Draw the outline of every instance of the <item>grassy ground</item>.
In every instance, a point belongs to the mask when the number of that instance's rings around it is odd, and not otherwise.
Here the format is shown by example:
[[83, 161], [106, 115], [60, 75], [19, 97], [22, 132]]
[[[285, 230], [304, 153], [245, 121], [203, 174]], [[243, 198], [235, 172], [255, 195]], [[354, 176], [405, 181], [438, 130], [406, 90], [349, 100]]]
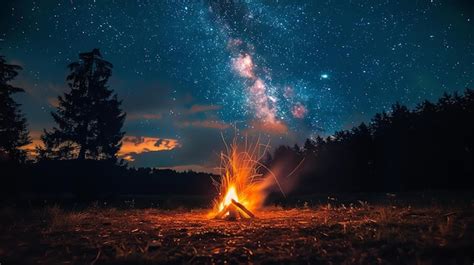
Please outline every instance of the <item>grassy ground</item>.
[[270, 208], [257, 212], [258, 219], [239, 221], [208, 220], [206, 210], [180, 210], [134, 209], [121, 210], [110, 208], [91, 207], [81, 211], [65, 211], [58, 207], [50, 207], [28, 211], [11, 208], [0, 209], [0, 264], [138, 264], [183, 263], [251, 263], [374, 264], [474, 264], [474, 211], [472, 206], [456, 207], [437, 206], [421, 207], [374, 205], [360, 202], [356, 205], [334, 207], [329, 204], [312, 208], [304, 207], [294, 209]]

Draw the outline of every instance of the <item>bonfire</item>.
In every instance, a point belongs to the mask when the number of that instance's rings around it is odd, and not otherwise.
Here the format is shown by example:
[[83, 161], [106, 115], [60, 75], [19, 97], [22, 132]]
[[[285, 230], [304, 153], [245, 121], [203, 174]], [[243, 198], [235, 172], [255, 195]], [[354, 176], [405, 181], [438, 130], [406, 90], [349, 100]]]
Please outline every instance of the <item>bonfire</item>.
[[260, 162], [269, 148], [268, 144], [260, 144], [258, 139], [255, 143], [249, 143], [245, 138], [245, 143], [239, 146], [235, 137], [230, 147], [225, 141], [226, 153], [221, 153], [220, 179], [213, 181], [218, 190], [218, 196], [215, 200], [213, 209], [210, 214], [215, 218], [232, 220], [254, 218], [255, 214], [253, 212], [262, 206], [266, 196], [266, 189], [275, 183], [283, 194], [283, 192], [274, 173]]

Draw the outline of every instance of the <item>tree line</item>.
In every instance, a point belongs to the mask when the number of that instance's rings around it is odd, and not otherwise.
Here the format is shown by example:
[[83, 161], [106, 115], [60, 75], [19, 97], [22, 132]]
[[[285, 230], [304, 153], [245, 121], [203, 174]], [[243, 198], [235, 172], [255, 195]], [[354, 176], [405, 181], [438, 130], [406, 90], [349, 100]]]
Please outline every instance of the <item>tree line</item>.
[[470, 189], [474, 188], [472, 181], [474, 174], [473, 162], [474, 140], [474, 90], [466, 89], [463, 94], [445, 94], [436, 102], [424, 101], [411, 110], [398, 103], [393, 105], [390, 111], [376, 114], [368, 124], [363, 123], [349, 130], [341, 130], [330, 136], [324, 138], [319, 136], [306, 140], [303, 147], [279, 146], [272, 156], [267, 157], [265, 162], [269, 168], [284, 165], [280, 170], [282, 176], [287, 175], [297, 167], [298, 174], [292, 174], [292, 180], [285, 180], [299, 182], [294, 193], [310, 193], [318, 191], [396, 191]]
[[67, 193], [87, 197], [92, 197], [102, 194], [112, 195], [133, 193], [138, 194], [209, 194], [211, 179], [207, 173], [186, 172], [180, 173], [173, 170], [163, 170], [148, 168], [129, 168], [123, 160], [116, 158], [121, 145], [121, 141], [124, 135], [122, 128], [126, 115], [121, 108], [122, 103], [107, 83], [112, 74], [113, 65], [104, 59], [98, 48], [91, 51], [79, 54], [79, 60], [68, 65], [69, 73], [65, 79], [70, 90], [58, 97], [58, 106], [51, 114], [56, 126], [48, 130], [44, 130], [41, 138], [43, 145], [35, 147], [37, 155], [35, 163], [29, 163], [26, 152], [22, 147], [31, 143], [25, 117], [20, 108], [20, 104], [16, 103], [12, 96], [25, 90], [10, 84], [22, 69], [19, 65], [8, 64], [3, 56], [0, 56], [0, 162], [3, 175], [1, 179], [3, 194], [14, 194], [21, 192], [41, 194], [54, 194]]
[[[89, 52], [79, 53], [79, 60], [68, 65], [69, 73], [65, 79], [70, 90], [58, 97], [58, 107], [51, 114], [56, 125], [52, 129], [44, 130], [41, 138], [43, 145], [37, 147], [37, 163], [27, 163], [27, 152], [21, 148], [31, 142], [25, 117], [12, 96], [25, 90], [11, 84], [21, 69], [19, 65], [8, 64], [4, 57], [0, 55], [0, 163], [2, 170], [2, 186], [5, 193], [30, 192], [58, 193], [63, 192], [91, 195], [103, 193], [160, 193], [207, 194], [214, 190], [209, 174], [192, 172], [180, 173], [170, 170], [160, 170], [148, 168], [129, 168], [117, 155], [124, 133], [122, 129], [126, 114], [121, 108], [122, 103], [107, 83], [112, 74], [113, 65], [104, 59], [97, 48]], [[424, 101], [411, 110], [400, 104], [393, 105], [391, 111], [376, 114], [368, 124], [363, 123], [349, 130], [343, 130], [324, 138], [320, 136], [306, 140], [303, 147], [280, 146], [262, 161], [268, 168], [277, 169], [281, 182], [293, 184], [293, 193], [298, 194], [332, 191], [399, 191], [433, 189], [473, 189], [470, 180], [473, 176], [474, 90], [468, 89], [462, 94], [446, 94], [435, 103]]]

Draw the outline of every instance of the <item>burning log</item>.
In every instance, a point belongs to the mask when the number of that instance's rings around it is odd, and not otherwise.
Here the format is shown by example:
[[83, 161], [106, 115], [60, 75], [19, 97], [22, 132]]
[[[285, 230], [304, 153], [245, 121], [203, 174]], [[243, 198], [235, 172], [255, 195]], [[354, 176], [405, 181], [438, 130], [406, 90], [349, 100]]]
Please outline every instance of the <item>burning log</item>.
[[222, 219], [225, 215], [226, 214], [230, 211], [229, 210], [231, 204], [228, 205], [221, 210], [214, 218], [217, 219]]
[[236, 206], [235, 207], [239, 209], [245, 213], [249, 218], [255, 218], [255, 215], [245, 207], [245, 206], [238, 202], [233, 199], [232, 198], [231, 203]]
[[230, 204], [223, 208], [214, 218], [217, 219], [224, 219], [231, 220], [244, 219], [255, 218], [255, 215], [242, 204], [232, 199]]
[[[215, 200], [213, 209], [211, 213], [215, 219], [244, 219], [255, 218], [255, 215], [248, 209], [254, 209], [263, 204], [266, 194], [266, 188], [270, 183], [267, 178], [269, 175], [273, 177], [277, 185], [281, 188], [275, 175], [267, 168], [259, 162], [267, 151], [268, 145], [260, 145], [258, 141], [254, 144], [248, 144], [246, 139], [244, 148], [239, 148], [235, 138], [233, 144], [229, 147], [226, 143], [227, 154], [221, 153], [221, 176], [219, 181], [212, 180], [218, 189], [218, 196]], [[270, 174], [262, 174], [262, 169], [268, 170]], [[262, 152], [262, 146], [264, 147]]]
[[230, 206], [229, 204], [229, 209], [228, 214], [226, 218], [226, 219], [231, 220], [235, 220], [240, 219], [238, 218], [242, 216], [235, 206], [231, 204]]

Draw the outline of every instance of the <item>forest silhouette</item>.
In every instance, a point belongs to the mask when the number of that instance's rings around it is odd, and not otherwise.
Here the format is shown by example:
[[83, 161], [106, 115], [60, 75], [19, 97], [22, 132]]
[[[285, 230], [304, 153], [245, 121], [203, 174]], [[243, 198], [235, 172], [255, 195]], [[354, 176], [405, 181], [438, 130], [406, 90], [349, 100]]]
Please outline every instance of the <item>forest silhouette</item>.
[[[133, 168], [117, 157], [123, 135], [122, 126], [126, 115], [121, 109], [121, 102], [107, 83], [112, 73], [112, 64], [103, 59], [98, 48], [89, 52], [79, 54], [79, 60], [68, 66], [70, 73], [66, 78], [70, 91], [58, 97], [59, 105], [52, 114], [56, 126], [42, 134], [43, 146], [37, 148], [38, 155], [35, 160], [27, 160], [25, 151], [20, 148], [30, 142], [26, 120], [20, 109], [20, 105], [13, 100], [12, 95], [24, 90], [10, 85], [22, 67], [7, 64], [4, 57], [0, 57], [0, 144], [1, 186], [3, 197], [14, 197], [27, 194], [39, 197], [54, 195], [59, 196], [67, 194], [76, 198], [92, 198], [130, 194], [156, 194], [209, 195], [215, 192], [210, 174], [149, 168]], [[320, 136], [306, 140], [303, 147], [279, 146], [262, 161], [268, 168], [277, 169], [282, 182], [293, 182], [291, 194], [311, 194], [321, 192], [365, 192], [372, 191], [389, 192], [432, 190], [472, 190], [474, 134], [474, 90], [466, 89], [463, 94], [445, 94], [435, 103], [425, 101], [411, 109], [396, 102], [389, 111], [376, 114], [369, 123], [363, 123], [349, 130], [343, 130], [324, 138]]]
[[272, 157], [268, 157], [266, 162], [269, 167], [284, 165], [281, 171], [283, 176], [290, 173], [304, 158], [304, 162], [299, 172], [299, 183], [293, 192], [300, 193], [309, 193], [317, 191], [403, 191], [472, 189], [473, 166], [474, 108], [474, 90], [467, 88], [463, 94], [445, 94], [435, 103], [425, 101], [419, 104], [412, 110], [398, 103], [394, 104], [390, 111], [376, 114], [368, 124], [363, 123], [349, 130], [342, 130], [326, 138], [318, 137], [306, 140], [302, 148], [285, 146], [278, 147]]

